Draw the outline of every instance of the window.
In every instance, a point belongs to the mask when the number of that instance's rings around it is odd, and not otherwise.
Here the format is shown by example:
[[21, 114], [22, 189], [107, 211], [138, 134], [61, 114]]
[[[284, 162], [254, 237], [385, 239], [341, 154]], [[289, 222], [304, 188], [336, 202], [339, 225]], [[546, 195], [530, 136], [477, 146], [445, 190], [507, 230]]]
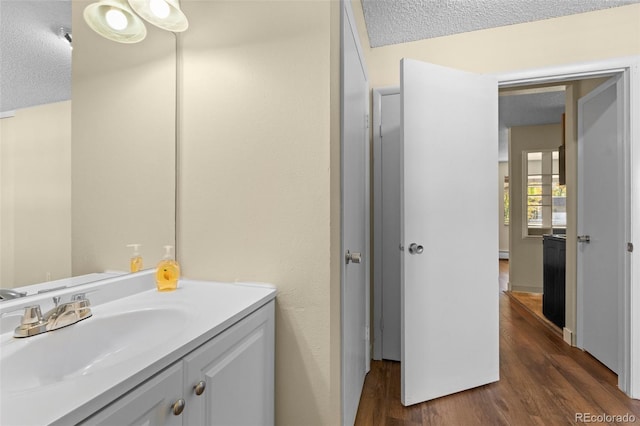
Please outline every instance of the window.
[[524, 192], [526, 196], [523, 201], [525, 205], [524, 236], [538, 236], [551, 233], [563, 233], [566, 228], [566, 187], [559, 184], [559, 155], [557, 149], [544, 151], [524, 152], [523, 160], [524, 168]]

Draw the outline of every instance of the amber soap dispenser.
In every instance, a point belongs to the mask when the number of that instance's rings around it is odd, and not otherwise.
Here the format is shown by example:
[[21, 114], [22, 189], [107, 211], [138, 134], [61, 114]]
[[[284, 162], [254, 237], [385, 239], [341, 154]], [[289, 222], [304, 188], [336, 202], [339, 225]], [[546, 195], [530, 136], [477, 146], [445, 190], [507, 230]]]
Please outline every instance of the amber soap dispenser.
[[177, 289], [180, 275], [180, 269], [179, 265], [171, 253], [173, 246], [168, 245], [164, 246], [165, 250], [165, 254], [163, 258], [158, 264], [156, 272], [156, 282], [158, 291], [163, 292], [173, 291]]
[[130, 259], [130, 272], [137, 272], [142, 270], [143, 265], [142, 258], [140, 254], [140, 250], [141, 244], [130, 244], [126, 246], [133, 249], [132, 255]]

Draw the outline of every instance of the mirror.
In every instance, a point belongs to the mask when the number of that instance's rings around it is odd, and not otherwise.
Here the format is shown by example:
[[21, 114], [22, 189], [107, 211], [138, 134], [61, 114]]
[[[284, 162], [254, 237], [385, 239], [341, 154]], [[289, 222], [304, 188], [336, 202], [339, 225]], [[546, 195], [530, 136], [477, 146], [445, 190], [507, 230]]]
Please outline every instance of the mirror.
[[[133, 45], [115, 43], [95, 34], [84, 22], [82, 12], [91, 1], [27, 0], [2, 0], [1, 27], [2, 68], [10, 63], [8, 44], [18, 45], [23, 38], [34, 35], [54, 56], [56, 52], [73, 56], [68, 72], [44, 64], [34, 71], [37, 75], [55, 75], [67, 72], [67, 77], [73, 96], [72, 100], [57, 99], [44, 105], [15, 107], [15, 116], [0, 119], [2, 142], [0, 221], [0, 287], [7, 288], [107, 271], [128, 271], [131, 251], [127, 244], [140, 243], [145, 268], [154, 267], [161, 258], [164, 244], [175, 245], [175, 165], [176, 44], [174, 35], [147, 25], [147, 39]], [[65, 15], [52, 6], [66, 10], [74, 49], [58, 33]], [[19, 5], [30, 8], [16, 19], [9, 8]], [[2, 90], [9, 74], [1, 68]], [[39, 56], [19, 49], [17, 54], [32, 57]], [[26, 20], [40, 15], [39, 21], [28, 24]], [[22, 94], [26, 99], [32, 92], [24, 88]], [[12, 20], [19, 22], [16, 26], [6, 24]], [[1, 106], [6, 97], [3, 90]]]

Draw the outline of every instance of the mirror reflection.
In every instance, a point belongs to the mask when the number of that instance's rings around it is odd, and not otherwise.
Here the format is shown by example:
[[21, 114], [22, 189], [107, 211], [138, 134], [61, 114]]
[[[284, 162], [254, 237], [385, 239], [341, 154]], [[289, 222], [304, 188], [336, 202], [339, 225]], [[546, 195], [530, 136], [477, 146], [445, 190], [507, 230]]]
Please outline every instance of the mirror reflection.
[[[81, 14], [90, 1], [26, 0], [1, 0], [0, 133], [2, 142], [0, 168], [2, 191], [0, 202], [0, 287], [4, 289], [75, 277], [62, 283], [71, 285], [102, 278], [113, 272], [127, 272], [132, 251], [128, 244], [139, 244], [144, 268], [154, 267], [162, 256], [164, 244], [175, 245], [175, 39], [173, 34], [150, 28], [146, 39], [136, 45], [124, 45], [104, 39], [89, 29]], [[42, 49], [36, 53], [34, 45]]]

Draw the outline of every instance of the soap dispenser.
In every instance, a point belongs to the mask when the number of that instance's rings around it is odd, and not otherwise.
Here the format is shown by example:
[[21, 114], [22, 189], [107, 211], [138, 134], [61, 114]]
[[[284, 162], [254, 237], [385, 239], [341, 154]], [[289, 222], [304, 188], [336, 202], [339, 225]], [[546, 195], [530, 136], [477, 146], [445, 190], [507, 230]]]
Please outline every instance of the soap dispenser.
[[164, 246], [165, 250], [165, 254], [162, 260], [159, 262], [156, 273], [156, 282], [158, 291], [162, 292], [173, 291], [177, 289], [179, 277], [180, 277], [180, 269], [179, 265], [171, 253], [173, 246], [168, 245]]
[[143, 265], [142, 258], [139, 250], [142, 244], [128, 244], [127, 247], [133, 248], [133, 252], [130, 261], [130, 272], [137, 272], [142, 270]]

